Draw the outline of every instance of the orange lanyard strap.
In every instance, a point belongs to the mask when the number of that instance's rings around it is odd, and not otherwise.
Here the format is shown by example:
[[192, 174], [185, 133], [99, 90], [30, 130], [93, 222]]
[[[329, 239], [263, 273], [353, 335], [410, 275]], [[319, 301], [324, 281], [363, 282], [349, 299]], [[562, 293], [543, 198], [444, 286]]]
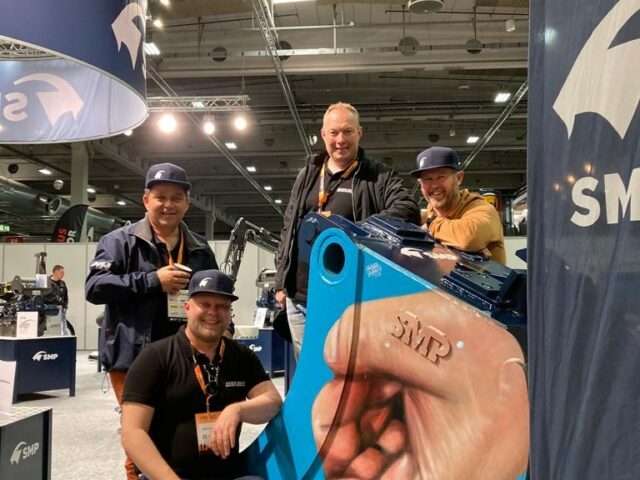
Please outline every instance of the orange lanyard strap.
[[224, 339], [220, 339], [220, 344], [214, 360], [210, 362], [206, 356], [200, 352], [199, 353], [192, 344], [194, 368], [194, 373], [202, 391], [206, 398], [206, 409], [209, 413], [210, 400], [216, 396], [219, 392], [219, 375], [222, 361], [225, 349]]
[[180, 236], [179, 241], [180, 243], [178, 252], [177, 261], [175, 262], [174, 261], [172, 257], [171, 251], [167, 244], [167, 249], [169, 261], [169, 265], [171, 266], [175, 263], [176, 263], [182, 264], [183, 262], [184, 246], [184, 235], [181, 229], [180, 232]]
[[355, 169], [358, 165], [358, 161], [354, 160], [350, 165], [342, 174], [339, 181], [334, 184], [332, 188], [325, 192], [325, 174], [326, 166], [327, 162], [325, 161], [322, 167], [320, 175], [320, 181], [318, 199], [318, 210], [322, 211], [326, 205], [330, 196], [336, 191], [342, 180], [347, 179]]

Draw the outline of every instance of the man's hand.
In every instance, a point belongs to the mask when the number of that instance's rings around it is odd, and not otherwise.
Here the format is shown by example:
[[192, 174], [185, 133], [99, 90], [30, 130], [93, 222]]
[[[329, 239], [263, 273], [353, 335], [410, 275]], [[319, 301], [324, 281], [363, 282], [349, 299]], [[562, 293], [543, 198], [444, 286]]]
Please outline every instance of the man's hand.
[[[422, 479], [455, 480], [465, 478], [481, 480], [513, 480], [526, 469], [529, 449], [528, 399], [522, 351], [513, 337], [492, 321], [446, 294], [431, 291], [412, 295], [363, 303], [356, 308], [350, 307], [332, 329], [325, 342], [325, 361], [335, 374], [335, 378], [324, 386], [316, 398], [312, 412], [313, 429], [327, 479]], [[358, 335], [355, 349], [351, 346], [354, 333]]]
[[225, 459], [230, 455], [231, 451], [235, 446], [237, 428], [241, 420], [240, 415], [241, 406], [240, 403], [233, 403], [224, 408], [215, 422], [212, 429], [210, 446], [215, 455]]
[[167, 293], [177, 293], [179, 290], [187, 287], [189, 283], [190, 277], [189, 273], [183, 271], [171, 266], [166, 266], [156, 270], [161, 283], [163, 291]]
[[277, 303], [282, 307], [280, 308], [286, 308], [286, 295], [284, 291], [285, 290], [279, 290], [275, 292], [275, 299]]

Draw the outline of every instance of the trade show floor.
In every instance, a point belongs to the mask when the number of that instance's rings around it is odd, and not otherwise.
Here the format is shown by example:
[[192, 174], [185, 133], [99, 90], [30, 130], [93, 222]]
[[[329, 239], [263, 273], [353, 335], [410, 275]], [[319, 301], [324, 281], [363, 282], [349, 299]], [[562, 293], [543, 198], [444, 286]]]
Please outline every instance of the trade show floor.
[[[16, 406], [27, 407], [53, 407], [52, 480], [83, 480], [93, 478], [100, 478], [112, 480], [124, 479], [124, 456], [119, 439], [119, 415], [115, 398], [105, 373], [97, 373], [96, 360], [89, 360], [90, 351], [77, 351], [76, 397], [69, 397], [67, 390], [52, 391], [41, 394], [33, 394], [21, 395]], [[242, 448], [251, 443], [261, 431], [264, 426], [244, 425], [240, 442]], [[284, 391], [284, 377], [278, 377], [273, 380], [282, 396]]]

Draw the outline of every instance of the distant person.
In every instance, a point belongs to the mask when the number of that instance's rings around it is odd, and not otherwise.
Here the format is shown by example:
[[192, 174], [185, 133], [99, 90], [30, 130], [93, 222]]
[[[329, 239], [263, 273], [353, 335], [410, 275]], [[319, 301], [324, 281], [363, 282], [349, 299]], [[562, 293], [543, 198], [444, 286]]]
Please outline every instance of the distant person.
[[296, 179], [285, 214], [280, 247], [276, 255], [277, 272], [275, 286], [277, 302], [286, 308], [295, 355], [299, 355], [305, 330], [308, 280], [308, 271], [298, 266], [298, 254], [297, 237], [302, 220], [307, 213], [315, 211], [328, 215], [338, 214], [352, 221], [361, 221], [376, 213], [402, 219], [418, 224], [420, 218], [418, 206], [403, 185], [401, 177], [388, 167], [369, 158], [359, 144], [363, 131], [360, 125], [358, 112], [351, 104], [337, 103], [329, 106], [324, 116], [321, 135], [325, 144], [325, 150], [309, 158], [305, 167]]
[[70, 322], [68, 322], [66, 315], [68, 307], [68, 289], [66, 284], [63, 279], [66, 271], [62, 265], [55, 265], [49, 278], [49, 283], [50, 291], [44, 298], [45, 303], [60, 306], [61, 331], [62, 335], [68, 335], [68, 332], [75, 336], [75, 331]]
[[[224, 337], [231, 320], [231, 304], [239, 298], [234, 295], [232, 278], [217, 270], [206, 270], [194, 274], [189, 287], [189, 299], [184, 305], [188, 323], [172, 336], [151, 344], [133, 362], [126, 379], [123, 396], [122, 427], [122, 443], [128, 455], [149, 480], [225, 480], [257, 477], [242, 477], [248, 473], [238, 446], [241, 423], [263, 424], [277, 414], [282, 404], [281, 397], [256, 356], [247, 346]], [[199, 428], [210, 430], [206, 435], [198, 433]]]
[[461, 250], [471, 252], [482, 252], [501, 264], [506, 264], [503, 229], [499, 214], [493, 206], [483, 199], [481, 195], [460, 188], [464, 176], [457, 153], [453, 149], [445, 147], [431, 147], [421, 152], [417, 157], [416, 169], [410, 173], [418, 179], [422, 193], [428, 204], [426, 215], [422, 227], [443, 244], [449, 245]]
[[[101, 331], [101, 361], [108, 373], [118, 402], [122, 404], [122, 391], [127, 371], [138, 354], [151, 342], [173, 335], [184, 323], [184, 316], [178, 293], [189, 285], [190, 273], [178, 265], [188, 266], [193, 272], [218, 268], [215, 257], [205, 238], [189, 230], [182, 220], [190, 205], [189, 191], [191, 187], [184, 169], [170, 163], [152, 165], [147, 172], [143, 201], [147, 213], [142, 220], [109, 233], [101, 238], [86, 281], [86, 299], [93, 304], [105, 304], [105, 316]], [[138, 479], [132, 462], [126, 461], [127, 480]], [[169, 310], [178, 314], [170, 318]]]

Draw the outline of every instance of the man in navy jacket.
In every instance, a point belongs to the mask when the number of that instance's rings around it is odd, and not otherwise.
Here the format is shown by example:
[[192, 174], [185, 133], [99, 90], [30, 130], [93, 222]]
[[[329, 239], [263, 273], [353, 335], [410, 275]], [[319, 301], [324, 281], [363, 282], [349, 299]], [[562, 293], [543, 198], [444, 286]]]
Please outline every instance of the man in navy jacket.
[[[180, 317], [169, 318], [169, 301], [178, 306], [177, 293], [188, 286], [190, 274], [182, 265], [188, 266], [193, 272], [208, 269], [218, 269], [215, 257], [205, 238], [189, 230], [182, 220], [189, 206], [189, 184], [185, 171], [176, 165], [165, 163], [151, 166], [147, 173], [143, 202], [147, 213], [142, 220], [109, 233], [101, 238], [86, 281], [86, 299], [93, 304], [105, 304], [105, 315], [100, 342], [102, 347], [100, 360], [109, 374], [118, 402], [122, 404], [122, 391], [127, 370], [137, 355], [151, 342], [175, 334], [184, 323]], [[137, 479], [133, 464], [127, 459], [127, 479]]]

